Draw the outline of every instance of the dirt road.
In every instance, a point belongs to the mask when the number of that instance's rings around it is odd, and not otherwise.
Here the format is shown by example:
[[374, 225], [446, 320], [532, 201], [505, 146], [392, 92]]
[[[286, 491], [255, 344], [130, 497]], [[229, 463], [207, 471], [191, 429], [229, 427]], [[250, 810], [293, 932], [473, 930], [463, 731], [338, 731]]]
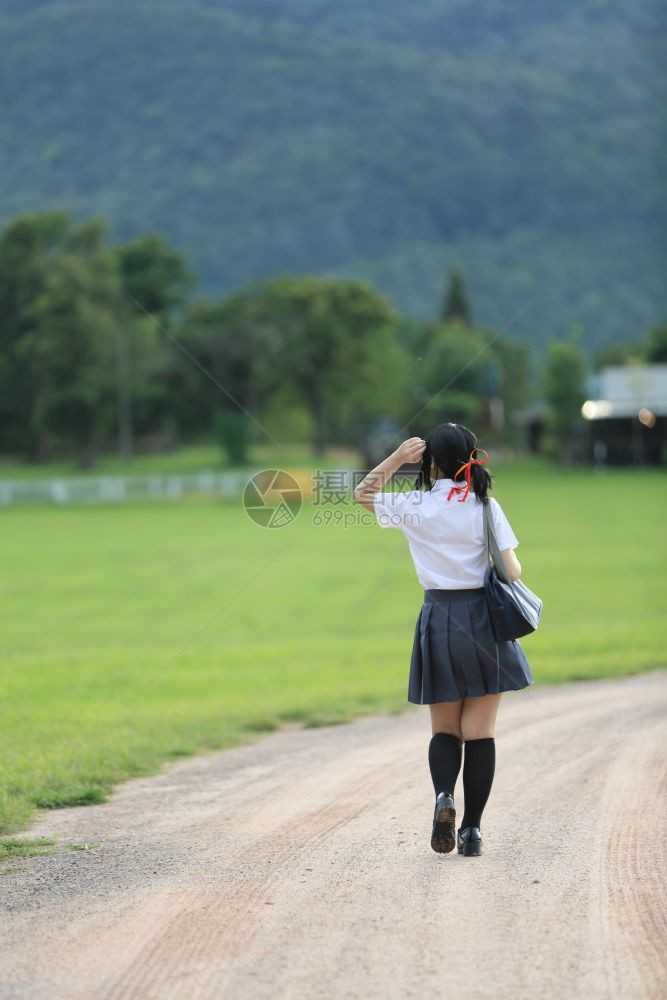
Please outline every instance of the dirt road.
[[483, 822], [484, 854], [479, 858], [433, 854], [429, 844], [433, 797], [427, 766], [428, 709], [410, 708], [401, 716], [365, 718], [345, 726], [277, 732], [252, 745], [181, 762], [156, 777], [128, 782], [104, 805], [48, 814], [31, 832], [99, 848], [26, 861], [24, 870], [1, 877], [2, 911], [0, 997], [92, 1000], [320, 998], [534, 998], [651, 998], [665, 995], [667, 938], [666, 881], [667, 671], [634, 678], [531, 689], [505, 696], [497, 725], [497, 776]]

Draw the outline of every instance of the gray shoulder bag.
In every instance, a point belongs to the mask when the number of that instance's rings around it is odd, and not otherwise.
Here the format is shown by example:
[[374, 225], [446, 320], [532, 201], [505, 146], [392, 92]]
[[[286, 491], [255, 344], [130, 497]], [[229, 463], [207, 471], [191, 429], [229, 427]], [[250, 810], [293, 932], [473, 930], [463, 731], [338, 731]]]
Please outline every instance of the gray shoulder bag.
[[487, 499], [483, 504], [484, 528], [489, 564], [485, 574], [484, 590], [492, 626], [497, 641], [510, 641], [535, 631], [540, 622], [543, 601], [520, 580], [510, 581], [494, 532]]

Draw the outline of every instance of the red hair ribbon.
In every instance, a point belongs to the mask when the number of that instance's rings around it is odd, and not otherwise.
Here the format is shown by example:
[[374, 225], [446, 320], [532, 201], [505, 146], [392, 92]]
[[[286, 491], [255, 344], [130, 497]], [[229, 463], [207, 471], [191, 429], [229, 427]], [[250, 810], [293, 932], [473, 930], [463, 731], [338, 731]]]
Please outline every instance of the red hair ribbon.
[[[475, 448], [470, 453], [469, 460], [457, 470], [454, 478], [455, 482], [461, 471], [465, 470], [465, 474], [466, 485], [464, 489], [463, 485], [453, 486], [450, 490], [447, 499], [449, 501], [454, 493], [459, 493], [463, 491], [463, 496], [458, 497], [458, 502], [465, 502], [470, 492], [471, 480], [471, 470], [472, 464], [477, 464], [484, 465], [488, 460], [488, 453], [485, 449]], [[487, 457], [483, 460], [479, 460], [473, 457], [476, 451], [484, 452]]]

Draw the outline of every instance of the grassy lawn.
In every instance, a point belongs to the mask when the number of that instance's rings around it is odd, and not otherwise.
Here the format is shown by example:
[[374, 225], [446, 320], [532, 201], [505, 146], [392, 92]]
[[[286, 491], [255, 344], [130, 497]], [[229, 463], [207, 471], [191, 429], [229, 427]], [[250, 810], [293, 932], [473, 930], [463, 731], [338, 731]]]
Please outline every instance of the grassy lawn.
[[[101, 801], [115, 781], [154, 770], [162, 760], [247, 740], [290, 719], [312, 725], [348, 719], [361, 712], [405, 709], [410, 647], [421, 598], [404, 537], [399, 531], [381, 531], [360, 508], [355, 513], [369, 524], [314, 526], [313, 508], [306, 506], [292, 526], [274, 531], [257, 528], [238, 506], [207, 499], [168, 504], [53, 509], [44, 507], [9, 508], [0, 512], [3, 657], [0, 678], [0, 833], [10, 834], [27, 823], [35, 809]], [[661, 517], [667, 497], [667, 476], [654, 470], [559, 471], [540, 463], [520, 462], [497, 469], [496, 493], [518, 537], [524, 580], [545, 599], [541, 629], [522, 641], [538, 683], [618, 675], [667, 665], [664, 648], [665, 544]]]

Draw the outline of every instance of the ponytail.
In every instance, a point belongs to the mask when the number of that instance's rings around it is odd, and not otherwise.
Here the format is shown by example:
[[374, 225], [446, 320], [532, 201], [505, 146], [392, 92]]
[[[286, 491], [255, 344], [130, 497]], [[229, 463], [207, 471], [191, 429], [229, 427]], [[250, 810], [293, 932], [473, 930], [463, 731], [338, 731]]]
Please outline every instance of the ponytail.
[[483, 503], [488, 503], [488, 492], [491, 487], [492, 477], [485, 467], [474, 462], [471, 467], [471, 478], [473, 490], [478, 499]]

